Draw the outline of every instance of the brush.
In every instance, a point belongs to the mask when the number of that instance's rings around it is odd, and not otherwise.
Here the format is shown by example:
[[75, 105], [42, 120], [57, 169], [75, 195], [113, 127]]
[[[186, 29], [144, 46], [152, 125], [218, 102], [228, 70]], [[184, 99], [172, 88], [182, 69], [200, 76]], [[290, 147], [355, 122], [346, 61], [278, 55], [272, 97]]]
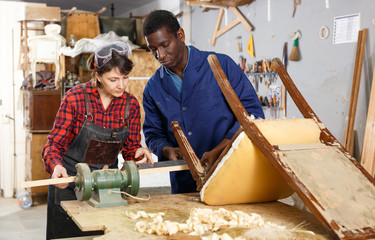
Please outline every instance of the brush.
[[292, 49], [288, 59], [291, 61], [299, 61], [300, 59], [300, 57], [298, 45], [298, 36], [294, 41]]

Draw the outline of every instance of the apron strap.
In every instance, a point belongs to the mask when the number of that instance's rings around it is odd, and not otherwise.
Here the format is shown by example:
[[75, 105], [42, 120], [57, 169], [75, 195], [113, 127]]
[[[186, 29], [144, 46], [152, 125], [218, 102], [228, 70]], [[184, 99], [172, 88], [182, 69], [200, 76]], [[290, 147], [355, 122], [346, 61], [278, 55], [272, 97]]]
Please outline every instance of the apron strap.
[[127, 129], [128, 129], [129, 125], [129, 113], [130, 99], [130, 95], [127, 91], [126, 93], [126, 103], [125, 107], [124, 122], [124, 128]]
[[86, 84], [82, 84], [84, 93], [85, 105], [86, 119], [88, 120], [88, 124], [90, 124], [93, 118], [91, 114], [90, 102], [89, 101], [88, 95], [86, 91]]

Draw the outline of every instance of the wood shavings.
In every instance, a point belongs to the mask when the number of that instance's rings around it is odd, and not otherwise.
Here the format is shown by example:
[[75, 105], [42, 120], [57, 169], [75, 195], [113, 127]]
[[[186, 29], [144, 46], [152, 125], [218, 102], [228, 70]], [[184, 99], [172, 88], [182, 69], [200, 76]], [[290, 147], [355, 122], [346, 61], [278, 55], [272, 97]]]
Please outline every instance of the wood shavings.
[[126, 215], [132, 219], [135, 220], [133, 219], [138, 219], [139, 217], [146, 218], [155, 218], [160, 217], [165, 215], [166, 214], [162, 212], [156, 213], [147, 213], [144, 211], [137, 211], [137, 213], [136, 214], [132, 212], [126, 211]]
[[238, 237], [232, 238], [229, 234], [225, 233], [221, 235], [214, 233], [212, 235], [208, 236], [202, 236], [201, 239], [204, 240], [246, 240], [246, 237]]
[[[284, 230], [286, 227], [269, 222], [265, 222], [260, 215], [253, 213], [249, 215], [241, 211], [229, 211], [223, 208], [217, 210], [213, 210], [208, 208], [193, 208], [190, 212], [190, 216], [185, 223], [172, 222], [167, 220], [162, 220], [166, 213], [161, 212], [157, 213], [147, 213], [143, 211], [138, 211], [137, 214], [127, 211], [126, 214], [129, 218], [134, 219], [143, 218], [153, 220], [151, 221], [138, 221], [135, 225], [136, 231], [143, 233], [162, 235], [171, 235], [178, 232], [189, 233], [189, 235], [197, 235], [201, 236], [213, 232], [215, 232], [223, 228], [235, 228], [258, 229], [263, 229], [263, 228]], [[212, 234], [203, 238], [208, 240], [211, 239], [234, 239], [226, 233], [221, 235], [216, 234]], [[245, 238], [237, 238], [234, 240], [240, 240]]]

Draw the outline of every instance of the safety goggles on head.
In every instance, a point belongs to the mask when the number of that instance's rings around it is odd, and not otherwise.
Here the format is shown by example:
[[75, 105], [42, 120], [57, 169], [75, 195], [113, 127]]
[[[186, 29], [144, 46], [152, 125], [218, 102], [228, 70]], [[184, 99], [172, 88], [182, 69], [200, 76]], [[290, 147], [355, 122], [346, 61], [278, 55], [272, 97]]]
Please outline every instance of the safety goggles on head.
[[128, 56], [129, 54], [130, 49], [129, 49], [128, 45], [123, 42], [112, 42], [114, 43], [107, 44], [100, 47], [95, 51], [94, 63], [94, 67], [96, 68], [100, 68], [112, 59], [112, 51], [114, 51], [119, 54], [123, 56]]

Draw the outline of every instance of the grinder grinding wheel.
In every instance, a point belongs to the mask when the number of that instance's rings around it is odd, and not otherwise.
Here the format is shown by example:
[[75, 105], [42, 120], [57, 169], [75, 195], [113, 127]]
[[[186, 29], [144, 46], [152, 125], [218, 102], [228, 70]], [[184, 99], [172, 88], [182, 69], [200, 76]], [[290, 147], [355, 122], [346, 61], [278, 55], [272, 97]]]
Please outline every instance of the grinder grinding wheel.
[[78, 200], [82, 201], [91, 199], [92, 194], [92, 188], [93, 190], [92, 181], [92, 177], [90, 169], [88, 165], [82, 163], [78, 163], [76, 166], [77, 172], [75, 184], [76, 184], [75, 191], [76, 196]]
[[75, 183], [76, 184], [75, 191], [77, 199], [81, 201], [88, 200], [90, 204], [96, 207], [123, 205], [127, 205], [127, 202], [121, 198], [120, 192], [126, 192], [134, 196], [138, 193], [139, 187], [139, 174], [137, 166], [134, 161], [125, 161], [124, 163], [123, 170], [117, 169], [109, 169], [95, 170], [91, 173], [89, 166], [84, 163], [79, 163], [76, 165], [77, 173]]
[[137, 164], [133, 161], [125, 161], [123, 165], [123, 171], [126, 172], [128, 185], [121, 188], [121, 190], [126, 192], [134, 196], [138, 194], [140, 178]]

